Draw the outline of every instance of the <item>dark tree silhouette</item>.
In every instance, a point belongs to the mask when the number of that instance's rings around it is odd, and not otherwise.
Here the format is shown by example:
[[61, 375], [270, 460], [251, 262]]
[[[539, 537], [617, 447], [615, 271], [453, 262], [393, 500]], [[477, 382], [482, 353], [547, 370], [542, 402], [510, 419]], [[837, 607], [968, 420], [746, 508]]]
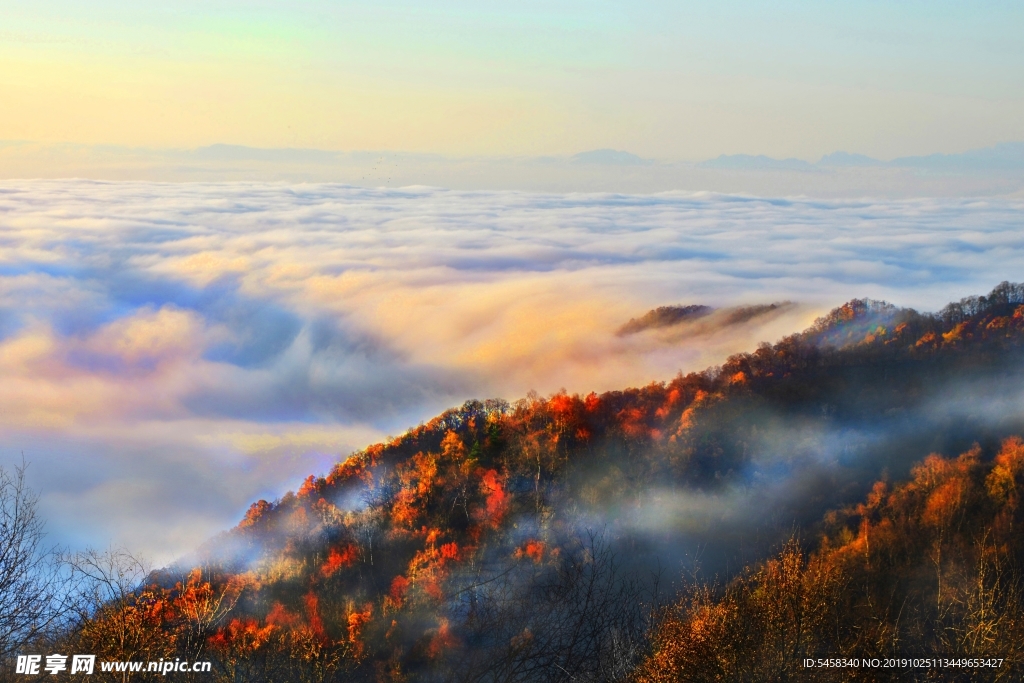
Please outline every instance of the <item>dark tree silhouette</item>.
[[37, 515], [37, 495], [26, 484], [26, 464], [22, 463], [11, 470], [0, 467], [0, 659], [8, 660], [31, 642], [45, 635], [56, 626], [67, 612], [68, 576], [62, 569], [59, 549], [46, 545], [43, 520]]

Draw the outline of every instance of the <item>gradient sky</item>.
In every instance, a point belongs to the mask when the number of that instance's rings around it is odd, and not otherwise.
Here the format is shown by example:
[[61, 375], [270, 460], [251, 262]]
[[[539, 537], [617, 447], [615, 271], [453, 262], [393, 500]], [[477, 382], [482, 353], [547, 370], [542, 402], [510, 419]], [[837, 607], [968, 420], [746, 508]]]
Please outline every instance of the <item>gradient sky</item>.
[[1024, 3], [1005, 1], [969, 3], [940, 0], [757, 3], [743, 0], [713, 2], [538, 0], [498, 3], [481, 0], [337, 2], [257, 0], [215, 0], [144, 3], [115, 0], [3, 0], [0, 9], [0, 139], [160, 148], [189, 148], [216, 143], [349, 150], [400, 150], [454, 155], [563, 155], [607, 146], [658, 159], [702, 159], [728, 152], [812, 158], [840, 149], [879, 157], [960, 151], [1024, 137]]

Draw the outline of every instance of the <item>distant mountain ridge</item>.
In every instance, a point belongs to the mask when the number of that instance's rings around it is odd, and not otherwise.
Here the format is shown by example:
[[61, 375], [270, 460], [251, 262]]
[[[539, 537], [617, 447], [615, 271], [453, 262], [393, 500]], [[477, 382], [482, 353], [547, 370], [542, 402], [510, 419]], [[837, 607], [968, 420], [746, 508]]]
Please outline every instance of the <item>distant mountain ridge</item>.
[[750, 155], [744, 154], [724, 155], [699, 163], [698, 167], [710, 169], [737, 170], [812, 171], [831, 168], [906, 168], [947, 172], [1024, 170], [1024, 142], [1010, 142], [956, 154], [937, 154], [901, 157], [886, 162], [863, 155], [839, 151], [823, 156], [817, 163], [794, 158], [778, 159], [762, 155]]
[[731, 307], [719, 309], [704, 305], [663, 306], [649, 311], [641, 317], [631, 319], [616, 331], [616, 336], [623, 337], [647, 331], [668, 328], [675, 329], [684, 324], [699, 321], [707, 324], [697, 326], [694, 332], [710, 332], [715, 329], [722, 329], [768, 315], [780, 313], [792, 309], [795, 304], [791, 302], [778, 302], [776, 303]]
[[[901, 157], [885, 161], [860, 154], [838, 151], [825, 155], [815, 162], [791, 157], [780, 159], [764, 155], [726, 154], [694, 164], [697, 168], [732, 171], [782, 171], [811, 172], [819, 170], [847, 168], [897, 168], [927, 170], [939, 172], [988, 171], [1024, 171], [1024, 142], [1006, 142], [987, 148], [981, 148], [955, 154], [936, 154]], [[276, 164], [305, 164], [313, 166], [333, 166], [350, 163], [371, 164], [383, 161], [424, 162], [486, 162], [486, 158], [459, 159], [438, 154], [364, 150], [345, 151], [307, 148], [265, 148], [219, 143], [192, 149], [148, 150], [125, 148], [103, 148], [108, 153], [137, 154], [159, 152], [176, 161], [229, 163], [248, 162]], [[488, 160], [506, 163], [564, 164], [586, 167], [641, 167], [683, 163], [660, 161], [622, 150], [601, 148], [581, 152], [570, 156], [506, 157]], [[22, 144], [0, 141], [0, 146]]]
[[600, 149], [579, 153], [570, 157], [570, 162], [576, 164], [592, 164], [615, 165], [633, 166], [638, 165], [647, 165], [653, 163], [652, 161], [628, 152], [610, 149]]
[[671, 326], [683, 321], [698, 318], [708, 315], [714, 311], [712, 307], [704, 305], [687, 305], [683, 306], [667, 306], [659, 307], [650, 311], [642, 317], [631, 319], [616, 332], [619, 337], [637, 333], [647, 329]]
[[808, 171], [813, 169], [814, 165], [806, 161], [794, 158], [777, 159], [762, 155], [749, 155], [745, 154], [727, 155], [723, 154], [714, 159], [702, 162], [697, 165], [702, 168], [725, 170], [785, 170]]

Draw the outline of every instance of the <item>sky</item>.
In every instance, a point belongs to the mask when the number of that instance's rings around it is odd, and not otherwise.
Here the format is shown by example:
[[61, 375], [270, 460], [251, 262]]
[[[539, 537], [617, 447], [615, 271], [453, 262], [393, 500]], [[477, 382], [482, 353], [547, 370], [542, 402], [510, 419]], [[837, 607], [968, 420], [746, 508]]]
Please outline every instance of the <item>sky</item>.
[[[101, 182], [80, 180], [0, 181], [0, 465], [10, 467], [25, 458], [52, 540], [76, 547], [121, 544], [161, 564], [238, 522], [251, 502], [276, 499], [357, 449], [404, 430], [470, 398], [500, 397], [513, 401], [532, 391], [589, 393], [669, 380], [679, 371], [699, 370], [808, 326], [817, 316], [854, 297], [870, 297], [930, 311], [1024, 273], [1023, 198], [858, 200], [780, 199], [710, 193], [616, 194], [361, 188], [338, 184]], [[724, 308], [790, 302], [754, 318], [721, 313], [681, 326], [621, 336], [622, 325], [658, 306], [700, 304]]]
[[219, 143], [268, 148], [398, 151], [464, 157], [566, 156], [593, 149], [621, 149], [650, 159], [698, 161], [724, 154], [758, 154], [814, 160], [837, 149], [884, 159], [910, 155], [954, 153], [1024, 138], [1024, 4], [1010, 0], [970, 3], [936, 0], [813, 2], [808, 0], [695, 2], [659, 0], [523, 0], [512, 4], [477, 0], [334, 2], [306, 0], [183, 0], [172, 3], [142, 3], [123, 0], [4, 0], [0, 5], [0, 140], [50, 145], [116, 146], [137, 149], [191, 149]]

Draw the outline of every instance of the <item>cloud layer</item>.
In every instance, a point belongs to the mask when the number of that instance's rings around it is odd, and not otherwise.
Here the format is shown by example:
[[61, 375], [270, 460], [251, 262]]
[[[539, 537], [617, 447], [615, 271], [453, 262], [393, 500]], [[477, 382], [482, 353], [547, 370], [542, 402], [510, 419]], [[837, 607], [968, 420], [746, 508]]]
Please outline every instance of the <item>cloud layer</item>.
[[[472, 397], [518, 397], [530, 390], [598, 391], [645, 383], [718, 362], [729, 354], [802, 328], [819, 313], [852, 297], [870, 296], [930, 310], [1023, 273], [1022, 200], [810, 201], [704, 194], [617, 195], [447, 191], [428, 188], [370, 190], [338, 185], [105, 183], [84, 181], [5, 182], [0, 183], [0, 462], [9, 464], [24, 452], [55, 538], [72, 544], [124, 542], [163, 561], [188, 550], [205, 537], [235, 522], [252, 498], [278, 496], [307, 473], [326, 469], [334, 458]], [[795, 300], [763, 316], [712, 316], [626, 336], [614, 334], [625, 323], [663, 305], [743, 306]]]

